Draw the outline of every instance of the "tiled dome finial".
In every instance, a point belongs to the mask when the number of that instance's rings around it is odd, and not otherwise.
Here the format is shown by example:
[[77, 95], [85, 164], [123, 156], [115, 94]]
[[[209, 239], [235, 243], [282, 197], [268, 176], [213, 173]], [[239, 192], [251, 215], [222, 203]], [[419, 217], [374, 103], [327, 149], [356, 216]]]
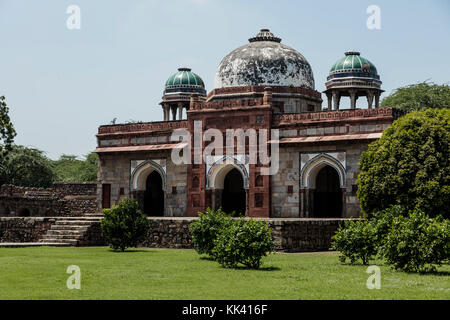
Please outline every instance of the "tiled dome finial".
[[281, 42], [281, 38], [275, 37], [272, 32], [271, 33], [269, 29], [261, 29], [259, 33], [256, 36], [249, 39], [249, 42], [264, 41], [266, 41]]

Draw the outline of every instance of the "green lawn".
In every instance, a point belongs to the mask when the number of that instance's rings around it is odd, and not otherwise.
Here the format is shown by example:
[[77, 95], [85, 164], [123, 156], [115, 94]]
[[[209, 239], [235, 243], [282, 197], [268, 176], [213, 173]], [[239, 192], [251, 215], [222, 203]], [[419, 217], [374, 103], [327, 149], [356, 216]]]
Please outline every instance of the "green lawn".
[[[224, 269], [215, 262], [203, 259], [192, 250], [147, 249], [131, 250], [127, 252], [114, 252], [105, 247], [80, 248], [33, 247], [35, 248], [0, 248], [0, 299], [255, 299], [450, 299], [450, 265], [440, 267], [438, 274], [419, 275], [395, 271], [379, 262], [381, 269], [381, 289], [370, 290], [366, 288], [367, 267], [360, 265], [354, 266], [341, 264], [335, 253], [289, 254], [276, 253], [264, 259], [263, 270], [231, 269]], [[69, 290], [66, 286], [67, 275], [66, 268], [70, 265], [78, 265], [81, 269], [81, 290]]]

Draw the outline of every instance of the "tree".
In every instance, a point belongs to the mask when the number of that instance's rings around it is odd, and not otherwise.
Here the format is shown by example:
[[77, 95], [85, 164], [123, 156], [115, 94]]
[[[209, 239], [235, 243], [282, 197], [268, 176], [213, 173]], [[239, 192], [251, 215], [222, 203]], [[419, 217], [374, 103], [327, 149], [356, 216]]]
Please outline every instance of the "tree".
[[370, 216], [373, 212], [382, 210], [394, 205], [400, 205], [408, 211], [416, 209], [423, 211], [433, 217], [441, 214], [450, 218], [450, 194], [450, 109], [429, 109], [422, 112], [412, 112], [398, 119], [385, 131], [380, 139], [370, 144], [368, 150], [362, 154], [359, 164], [360, 173], [357, 180], [358, 189], [357, 196], [364, 212]]
[[13, 145], [11, 150], [6, 157], [2, 157], [0, 160], [0, 184], [11, 184], [19, 186], [34, 187], [51, 187], [55, 177], [51, 160], [46, 157], [43, 151], [37, 149], [21, 146]]
[[0, 95], [0, 156], [5, 157], [8, 151], [10, 151], [13, 143], [16, 132], [10, 119], [9, 114], [9, 109], [5, 101], [5, 97]]
[[89, 153], [85, 158], [85, 159], [81, 165], [80, 170], [81, 170], [80, 175], [80, 181], [89, 182], [96, 182], [97, 180], [98, 164], [98, 155], [95, 153]]
[[440, 85], [425, 81], [417, 84], [410, 85], [396, 89], [392, 94], [384, 98], [381, 103], [381, 107], [392, 107], [406, 111], [418, 111], [430, 108], [450, 108], [450, 86], [446, 84]]

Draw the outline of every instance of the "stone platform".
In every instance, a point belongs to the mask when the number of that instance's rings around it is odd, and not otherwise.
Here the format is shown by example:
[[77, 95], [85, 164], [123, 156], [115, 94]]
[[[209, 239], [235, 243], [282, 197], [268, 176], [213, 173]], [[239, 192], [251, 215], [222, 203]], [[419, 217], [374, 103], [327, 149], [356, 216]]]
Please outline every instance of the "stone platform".
[[[18, 217], [0, 218], [0, 247], [51, 246], [101, 246], [106, 244], [102, 241], [100, 225], [101, 217]], [[267, 221], [272, 231], [272, 235], [275, 243], [275, 250], [286, 252], [301, 252], [324, 251], [329, 249], [332, 237], [340, 224], [347, 220], [343, 218], [328, 219], [306, 218], [260, 218], [259, 220]], [[154, 248], [174, 248], [193, 249], [189, 226], [191, 222], [198, 218], [192, 217], [149, 217], [151, 227], [140, 246]]]

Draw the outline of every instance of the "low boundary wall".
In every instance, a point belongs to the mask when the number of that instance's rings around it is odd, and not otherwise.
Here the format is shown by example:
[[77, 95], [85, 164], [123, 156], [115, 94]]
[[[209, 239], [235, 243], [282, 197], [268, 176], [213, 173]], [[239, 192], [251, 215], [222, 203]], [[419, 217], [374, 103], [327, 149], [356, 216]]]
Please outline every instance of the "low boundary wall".
[[[269, 222], [275, 244], [275, 250], [287, 252], [323, 251], [329, 249], [331, 242], [331, 238], [340, 224], [347, 219], [319, 219], [271, 218], [269, 219], [260, 219]], [[177, 218], [167, 217], [157, 217], [147, 218], [153, 223], [145, 239], [140, 245], [144, 247], [157, 248], [184, 248], [189, 249], [193, 248], [192, 240], [189, 230], [190, 223], [198, 218], [182, 217]], [[0, 217], [0, 242], [37, 242], [59, 217]], [[83, 237], [82, 245], [104, 245], [101, 236], [100, 221], [96, 221]]]

